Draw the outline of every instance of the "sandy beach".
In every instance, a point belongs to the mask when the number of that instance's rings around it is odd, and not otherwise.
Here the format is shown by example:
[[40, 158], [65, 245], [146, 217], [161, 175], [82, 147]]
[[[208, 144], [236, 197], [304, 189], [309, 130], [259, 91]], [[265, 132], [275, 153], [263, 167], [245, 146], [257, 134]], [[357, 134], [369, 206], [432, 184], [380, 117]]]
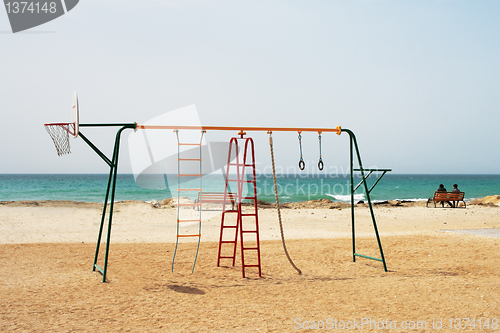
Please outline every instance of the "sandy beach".
[[[102, 209], [102, 203], [47, 202], [0, 202], [1, 285], [0, 331], [130, 331], [187, 332], [204, 331], [273, 332], [313, 330], [341, 331], [348, 328], [367, 331], [424, 332], [442, 327], [441, 331], [455, 331], [459, 326], [478, 330], [500, 328], [499, 244], [500, 206], [468, 204], [467, 208], [426, 208], [425, 203], [376, 205], [374, 209], [389, 272], [384, 272], [381, 262], [360, 258], [352, 262], [351, 220], [349, 207], [323, 202], [313, 202], [290, 205], [282, 210], [283, 225], [289, 253], [303, 274], [299, 275], [288, 263], [282, 247], [276, 209], [270, 206], [259, 209], [262, 262], [262, 279], [249, 269], [245, 280], [241, 276], [241, 264], [238, 257], [235, 266], [216, 267], [220, 219], [220, 211], [204, 212], [202, 241], [195, 273], [190, 273], [196, 243], [184, 243], [180, 246], [174, 273], [170, 272], [175, 239], [176, 208], [153, 208], [151, 204], [130, 201], [115, 204], [107, 283], [101, 283], [101, 275], [91, 270]], [[357, 253], [378, 257], [379, 253], [367, 205], [356, 205]]]

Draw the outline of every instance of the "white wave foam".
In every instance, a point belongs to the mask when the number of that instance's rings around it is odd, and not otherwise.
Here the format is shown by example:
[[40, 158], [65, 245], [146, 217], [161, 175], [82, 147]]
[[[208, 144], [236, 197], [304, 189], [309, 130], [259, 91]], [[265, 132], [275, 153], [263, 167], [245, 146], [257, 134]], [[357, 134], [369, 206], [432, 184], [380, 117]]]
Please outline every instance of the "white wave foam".
[[[326, 195], [330, 196], [339, 201], [343, 201], [348, 202], [351, 200], [351, 195], [335, 195], [326, 193]], [[357, 201], [361, 200], [365, 200], [365, 195], [361, 193], [362, 194], [355, 194], [354, 196], [354, 200]]]

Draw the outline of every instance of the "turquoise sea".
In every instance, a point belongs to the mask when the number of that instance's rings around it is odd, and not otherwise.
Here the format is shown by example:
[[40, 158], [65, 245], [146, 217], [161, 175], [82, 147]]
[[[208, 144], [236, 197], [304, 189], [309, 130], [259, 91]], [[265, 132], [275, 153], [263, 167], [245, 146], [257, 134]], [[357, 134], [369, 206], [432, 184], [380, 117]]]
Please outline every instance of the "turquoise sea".
[[[90, 202], [103, 202], [108, 178], [107, 174], [0, 174], [0, 201], [41, 200], [66, 200]], [[388, 173], [384, 176], [371, 193], [372, 200], [390, 200], [394, 199], [421, 200], [431, 197], [440, 183], [444, 184], [450, 192], [454, 183], [458, 184], [460, 190], [465, 192], [465, 197], [469, 200], [490, 195], [500, 194], [500, 175], [444, 175], [392, 174]], [[340, 174], [334, 177], [313, 175], [306, 176], [300, 175], [279, 175], [278, 181], [280, 196], [280, 202], [293, 202], [322, 199], [329, 199], [335, 201], [349, 201], [349, 175]], [[147, 189], [139, 187], [135, 182], [132, 174], [118, 174], [115, 201], [130, 200], [148, 201], [162, 199], [176, 196], [177, 181], [175, 176], [169, 177], [170, 181], [166, 189]], [[258, 199], [270, 202], [275, 202], [274, 194], [272, 175], [259, 175], [257, 181]], [[211, 174], [203, 177], [203, 191], [212, 192], [222, 192], [224, 188], [224, 179], [222, 175]], [[364, 200], [364, 190], [361, 186], [356, 193], [356, 200]], [[197, 187], [198, 181], [193, 184], [188, 183], [182, 184], [182, 187]], [[377, 179], [373, 174], [368, 181], [370, 185]], [[354, 180], [355, 185], [359, 182], [360, 178], [356, 176]]]

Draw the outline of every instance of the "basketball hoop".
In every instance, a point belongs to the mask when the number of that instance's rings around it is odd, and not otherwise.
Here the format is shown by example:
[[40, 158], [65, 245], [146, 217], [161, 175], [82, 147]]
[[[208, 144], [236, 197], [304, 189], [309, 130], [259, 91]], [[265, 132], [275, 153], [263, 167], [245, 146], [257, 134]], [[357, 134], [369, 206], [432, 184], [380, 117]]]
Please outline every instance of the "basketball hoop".
[[46, 129], [54, 143], [56, 149], [59, 156], [71, 153], [70, 149], [69, 134], [72, 134], [74, 137], [75, 129], [75, 124], [67, 123], [57, 123], [55, 124], [44, 124], [45, 129]]
[[72, 98], [72, 106], [71, 111], [72, 119], [72, 123], [54, 123], [44, 124], [45, 128], [49, 134], [54, 143], [56, 149], [59, 156], [71, 153], [70, 149], [69, 134], [75, 138], [79, 135], [79, 111], [78, 98], [76, 92], [74, 92]]

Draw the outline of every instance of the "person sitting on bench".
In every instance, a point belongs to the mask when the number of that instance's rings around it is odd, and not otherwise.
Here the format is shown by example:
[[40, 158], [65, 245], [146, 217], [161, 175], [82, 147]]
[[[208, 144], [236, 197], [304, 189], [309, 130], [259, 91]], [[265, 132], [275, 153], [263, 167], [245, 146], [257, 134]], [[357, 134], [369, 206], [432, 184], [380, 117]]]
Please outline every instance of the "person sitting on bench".
[[[438, 189], [437, 190], [437, 191], [442, 192], [447, 192], [447, 191], [443, 184], [440, 184]], [[447, 202], [450, 207], [454, 207], [452, 203], [449, 201], [447, 201]], [[441, 202], [442, 206], [443, 208], [444, 206], [444, 201]]]
[[[454, 183], [452, 192], [460, 192], [459, 188], [458, 190], [458, 186], [459, 185], [455, 184]], [[459, 203], [455, 201], [453, 203], [453, 207], [457, 207], [455, 206]]]

